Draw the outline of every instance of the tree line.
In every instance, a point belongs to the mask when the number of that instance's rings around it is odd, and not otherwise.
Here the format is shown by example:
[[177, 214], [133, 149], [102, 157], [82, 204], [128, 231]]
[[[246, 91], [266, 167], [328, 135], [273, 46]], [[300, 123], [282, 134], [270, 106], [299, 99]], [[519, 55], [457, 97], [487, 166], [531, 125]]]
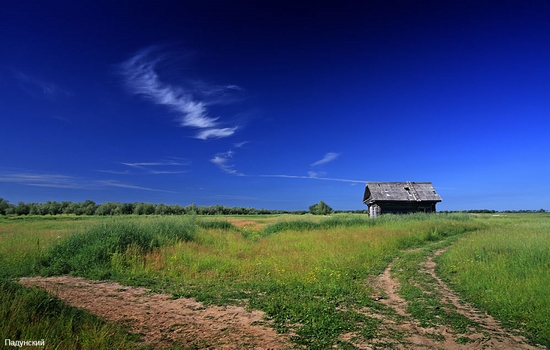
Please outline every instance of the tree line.
[[[328, 215], [334, 213], [350, 213], [367, 214], [369, 210], [333, 210], [329, 205], [322, 201], [309, 207], [309, 210], [297, 210], [293, 211], [281, 210], [259, 209], [248, 207], [228, 207], [217, 204], [213, 206], [198, 206], [194, 203], [184, 206], [178, 204], [172, 205], [141, 202], [130, 203], [108, 202], [98, 204], [91, 200], [87, 200], [83, 202], [55, 201], [48, 201], [44, 203], [28, 203], [20, 202], [16, 205], [0, 197], [0, 215], [15, 215], [19, 216], [28, 215], [59, 215], [63, 214], [108, 216], [117, 215], [258, 215], [281, 214], [293, 214], [302, 215], [308, 213], [316, 215]], [[482, 209], [474, 210], [448, 211], [439, 211], [443, 213], [465, 212], [472, 213], [500, 213], [496, 210]], [[548, 212], [541, 208], [540, 210], [508, 210], [500, 211], [502, 213], [511, 213]]]
[[307, 210], [297, 210], [293, 211], [281, 210], [259, 209], [248, 207], [229, 207], [217, 204], [212, 206], [198, 206], [194, 203], [184, 206], [177, 204], [173, 205], [138, 202], [133, 203], [105, 202], [100, 204], [96, 203], [92, 200], [87, 200], [83, 202], [55, 201], [48, 201], [44, 203], [29, 203], [19, 202], [17, 205], [9, 203], [7, 200], [0, 198], [0, 215], [15, 215], [19, 216], [28, 215], [59, 215], [63, 214], [78, 215], [96, 215], [100, 216], [123, 215], [235, 215], [257, 215], [280, 214], [295, 214], [302, 215], [309, 212], [313, 214], [325, 215], [334, 212], [367, 213], [367, 210], [343, 211], [334, 211], [322, 201]]
[[505, 210], [501, 211], [486, 209], [471, 209], [469, 210], [447, 211], [439, 211], [442, 213], [455, 213], [459, 212], [470, 213], [545, 213], [548, 211], [544, 209], [534, 210]]

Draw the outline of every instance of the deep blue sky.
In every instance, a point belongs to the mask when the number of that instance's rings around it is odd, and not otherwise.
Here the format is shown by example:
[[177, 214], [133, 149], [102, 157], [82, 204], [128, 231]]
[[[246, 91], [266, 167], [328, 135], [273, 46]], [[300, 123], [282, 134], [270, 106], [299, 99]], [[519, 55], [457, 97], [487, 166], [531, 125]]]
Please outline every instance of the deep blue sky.
[[238, 206], [275, 209], [304, 209], [322, 199], [336, 209], [364, 209], [362, 198], [365, 181], [431, 181], [443, 200], [438, 210], [479, 209], [550, 209], [550, 1], [405, 1], [265, 2], [175, 1], [3, 1], [0, 11], [0, 196], [13, 203], [92, 199], [99, 203], [106, 201]]

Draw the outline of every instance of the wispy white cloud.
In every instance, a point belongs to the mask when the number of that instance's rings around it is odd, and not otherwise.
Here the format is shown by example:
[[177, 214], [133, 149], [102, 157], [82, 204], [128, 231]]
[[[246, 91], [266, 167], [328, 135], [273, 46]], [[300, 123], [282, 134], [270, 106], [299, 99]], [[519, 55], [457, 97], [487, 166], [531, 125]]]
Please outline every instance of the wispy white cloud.
[[244, 142], [235, 143], [232, 145], [236, 148], [240, 148], [244, 146], [246, 144], [250, 143], [250, 141], [242, 141]]
[[117, 175], [124, 175], [132, 173], [128, 170], [121, 171], [113, 170], [97, 170], [95, 171], [100, 172], [107, 173]]
[[207, 105], [220, 104], [228, 104], [241, 100], [236, 93], [244, 91], [241, 87], [233, 84], [227, 85], [216, 85], [207, 83], [203, 81], [193, 81], [191, 90], [189, 91], [198, 99], [204, 100], [208, 101]]
[[320, 165], [325, 164], [334, 160], [340, 155], [339, 153], [329, 152], [330, 153], [326, 153], [324, 157], [322, 159], [315, 162], [310, 165], [312, 166], [316, 166]]
[[131, 167], [135, 169], [139, 169], [151, 174], [179, 174], [187, 172], [187, 170], [166, 170], [169, 169], [173, 169], [176, 167], [186, 166], [191, 163], [187, 162], [165, 161], [167, 162], [148, 162], [126, 163], [120, 163], [122, 164]]
[[61, 188], [83, 189], [90, 188], [90, 185], [79, 181], [73, 177], [65, 175], [44, 173], [26, 173], [17, 172], [13, 173], [0, 173], [0, 182], [14, 183], [31, 186]]
[[[308, 171], [308, 176], [300, 175], [288, 175], [284, 174], [266, 175], [246, 175], [236, 170], [231, 162], [235, 153], [231, 150], [226, 152], [217, 153], [210, 161], [219, 167], [223, 172], [233, 175], [245, 177], [266, 177], [277, 178], [300, 179], [308, 179], [330, 181], [345, 182], [353, 185], [359, 183], [366, 183], [366, 180], [343, 179], [339, 178], [333, 178], [325, 177], [327, 172]], [[335, 153], [328, 153], [324, 159], [329, 159], [328, 162], [334, 159], [339, 155]]]
[[217, 138], [227, 137], [233, 135], [237, 129], [237, 127], [232, 127], [234, 128], [222, 128], [220, 129], [216, 128], [206, 129], [197, 133], [195, 137], [199, 139], [206, 140], [206, 139]]
[[20, 88], [28, 94], [34, 97], [39, 98], [44, 98], [49, 100], [53, 100], [60, 96], [69, 96], [70, 94], [68, 91], [53, 83], [45, 81], [22, 72], [17, 70], [13, 70], [13, 75], [17, 81]]
[[187, 166], [191, 164], [189, 161], [180, 160], [176, 161], [171, 161], [149, 162], [136, 162], [132, 163], [128, 162], [121, 162], [122, 165], [129, 167], [136, 171], [124, 170], [97, 170], [98, 172], [111, 173], [109, 174], [122, 175], [140, 173], [155, 174], [153, 175], [162, 174], [179, 174], [189, 172], [186, 170], [178, 170], [178, 166], [179, 167]]
[[204, 129], [198, 132], [195, 137], [201, 139], [228, 137], [235, 133], [237, 127], [220, 128], [219, 117], [212, 117], [208, 114], [207, 106], [227, 101], [226, 95], [231, 92], [241, 90], [237, 85], [229, 85], [221, 86], [202, 83], [197, 83], [195, 87], [187, 88], [183, 86], [176, 86], [163, 82], [156, 71], [157, 65], [167, 57], [160, 53], [158, 48], [151, 47], [143, 50], [122, 64], [122, 72], [130, 89], [134, 93], [142, 96], [156, 104], [163, 105], [177, 113], [180, 126]]
[[181, 113], [180, 118], [180, 125], [201, 128], [213, 127], [217, 118], [212, 118], [208, 116], [203, 102], [193, 100], [192, 94], [181, 87], [176, 87], [161, 81], [155, 70], [156, 65], [163, 60], [164, 56], [159, 54], [155, 48], [148, 48], [140, 52], [127, 61], [122, 64], [123, 73], [126, 78], [126, 82], [133, 93], [141, 95], [157, 104], [164, 105], [177, 112]]
[[115, 187], [130, 189], [136, 189], [141, 190], [152, 191], [170, 193], [177, 193], [177, 192], [152, 188], [134, 185], [119, 182], [115, 180], [100, 180], [102, 181], [98, 181], [98, 183], [104, 185], [104, 186]]
[[233, 166], [231, 158], [232, 159], [234, 152], [230, 150], [231, 151], [216, 154], [210, 161], [217, 166], [223, 171], [229, 174], [239, 176], [243, 176], [245, 175], [241, 173], [234, 169], [234, 164]]
[[314, 178], [321, 177], [325, 176], [327, 174], [324, 172], [320, 172], [308, 171], [308, 175], [310, 178]]
[[120, 182], [113, 180], [93, 180], [60, 174], [42, 173], [18, 172], [0, 172], [0, 182], [12, 183], [29, 186], [72, 189], [95, 190], [103, 188], [106, 186], [153, 191], [176, 193], [176, 192], [139, 186]]
[[331, 178], [312, 176], [287, 175], [281, 174], [279, 175], [257, 175], [260, 177], [269, 177], [280, 178], [301, 179], [312, 179], [317, 180], [334, 181], [352, 183], [364, 183], [367, 181], [365, 180], [357, 180], [347, 179]]

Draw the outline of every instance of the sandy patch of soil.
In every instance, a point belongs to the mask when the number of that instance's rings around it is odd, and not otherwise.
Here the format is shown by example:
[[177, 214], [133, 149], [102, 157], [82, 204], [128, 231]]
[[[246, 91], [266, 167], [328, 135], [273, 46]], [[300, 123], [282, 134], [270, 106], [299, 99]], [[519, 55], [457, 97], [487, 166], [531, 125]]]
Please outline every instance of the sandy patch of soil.
[[228, 221], [237, 227], [252, 230], [262, 230], [265, 225], [265, 224], [256, 220], [255, 221], [251, 220], [241, 219], [234, 219], [232, 218], [228, 220]]
[[391, 276], [392, 262], [379, 277], [369, 283], [377, 292], [373, 297], [394, 311], [397, 316], [391, 317], [376, 314], [366, 311], [366, 315], [381, 319], [380, 336], [370, 341], [364, 341], [354, 342], [354, 334], [347, 334], [341, 339], [350, 341], [360, 349], [372, 349], [373, 347], [388, 346], [392, 348], [407, 349], [507, 349], [542, 349], [528, 343], [527, 339], [503, 328], [499, 322], [489, 315], [478, 310], [471, 305], [464, 302], [435, 274], [436, 263], [432, 260], [446, 251], [448, 248], [437, 251], [419, 266], [419, 270], [430, 275], [436, 280], [438, 290], [443, 296], [441, 300], [442, 304], [451, 304], [456, 307], [455, 311], [475, 322], [479, 325], [479, 330], [472, 329], [466, 336], [470, 341], [464, 345], [456, 340], [464, 335], [458, 334], [451, 328], [443, 325], [436, 328], [422, 328], [419, 323], [407, 313], [407, 302], [398, 293], [400, 286], [399, 282]]
[[122, 323], [128, 326], [131, 332], [142, 334], [142, 339], [158, 348], [168, 347], [174, 344], [184, 346], [213, 349], [281, 349], [289, 347], [290, 343], [286, 336], [277, 334], [264, 319], [264, 313], [259, 311], [246, 311], [243, 307], [233, 306], [205, 306], [191, 298], [172, 299], [171, 295], [150, 293], [149, 289], [123, 286], [117, 283], [104, 281], [92, 281], [77, 277], [62, 276], [46, 278], [42, 277], [21, 278], [20, 283], [26, 286], [37, 286], [44, 289], [73, 306], [84, 309], [110, 321]]

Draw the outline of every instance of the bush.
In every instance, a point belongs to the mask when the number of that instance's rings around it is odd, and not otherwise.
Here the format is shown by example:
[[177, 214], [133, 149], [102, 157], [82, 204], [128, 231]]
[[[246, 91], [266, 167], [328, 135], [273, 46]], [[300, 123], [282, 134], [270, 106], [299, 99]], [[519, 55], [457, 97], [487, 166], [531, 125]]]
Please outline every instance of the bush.
[[333, 210], [329, 205], [322, 201], [320, 201], [320, 202], [309, 207], [309, 212], [314, 215], [326, 215], [330, 214], [334, 211]]

